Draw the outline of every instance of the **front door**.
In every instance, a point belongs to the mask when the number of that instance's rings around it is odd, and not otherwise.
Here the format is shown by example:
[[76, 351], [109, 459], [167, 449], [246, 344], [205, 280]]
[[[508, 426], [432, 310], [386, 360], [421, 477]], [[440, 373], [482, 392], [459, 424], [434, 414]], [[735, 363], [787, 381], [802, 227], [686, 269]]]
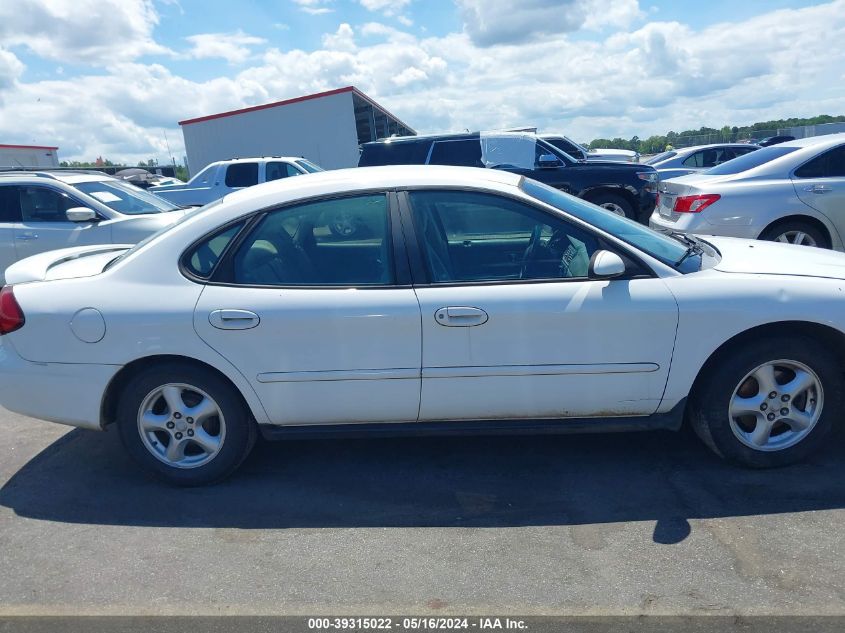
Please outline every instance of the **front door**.
[[422, 311], [422, 388], [420, 420], [538, 418], [644, 415], [656, 412], [667, 380], [678, 318], [676, 302], [661, 279], [645, 274], [607, 281], [587, 279], [590, 256], [597, 250], [613, 248], [586, 229], [521, 201], [492, 194], [463, 191], [413, 191], [408, 193], [414, 228], [429, 277], [429, 283], [415, 287]]
[[17, 258], [21, 259], [47, 251], [78, 246], [107, 243], [111, 242], [110, 226], [100, 227], [97, 222], [70, 222], [66, 216], [67, 209], [81, 205], [64, 193], [46, 186], [28, 185], [18, 185], [21, 221], [15, 228], [15, 238]]
[[[397, 274], [393, 253], [388, 197], [383, 194], [370, 194], [296, 205], [267, 213], [223, 259], [211, 284], [205, 287], [194, 312], [195, 329], [203, 340], [233, 364], [252, 383], [273, 424], [288, 425], [416, 421], [419, 406], [421, 341], [419, 307], [412, 287], [397, 283]], [[338, 214], [354, 217], [359, 230], [349, 234], [332, 231], [331, 223]], [[210, 240], [208, 248], [197, 247], [208, 256], [224, 248]]]

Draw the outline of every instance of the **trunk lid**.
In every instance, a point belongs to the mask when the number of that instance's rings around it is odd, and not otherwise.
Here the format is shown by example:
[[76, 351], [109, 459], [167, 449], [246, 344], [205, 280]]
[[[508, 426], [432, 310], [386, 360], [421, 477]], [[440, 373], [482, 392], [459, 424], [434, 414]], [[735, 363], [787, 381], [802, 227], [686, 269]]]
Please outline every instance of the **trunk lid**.
[[110, 261], [133, 246], [128, 244], [108, 244], [103, 245], [76, 247], [50, 251], [29, 257], [19, 261], [8, 268], [5, 273], [6, 284], [18, 284], [28, 282], [93, 276], [99, 274]]

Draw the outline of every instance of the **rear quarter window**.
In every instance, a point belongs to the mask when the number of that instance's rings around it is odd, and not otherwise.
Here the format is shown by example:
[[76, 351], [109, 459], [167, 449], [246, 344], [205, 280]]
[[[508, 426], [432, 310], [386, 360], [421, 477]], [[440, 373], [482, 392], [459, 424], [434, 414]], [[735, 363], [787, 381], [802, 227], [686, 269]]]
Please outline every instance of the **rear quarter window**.
[[206, 278], [210, 277], [225, 250], [244, 225], [244, 223], [240, 222], [206, 239], [192, 249], [184, 261], [184, 265], [187, 270], [197, 277]]

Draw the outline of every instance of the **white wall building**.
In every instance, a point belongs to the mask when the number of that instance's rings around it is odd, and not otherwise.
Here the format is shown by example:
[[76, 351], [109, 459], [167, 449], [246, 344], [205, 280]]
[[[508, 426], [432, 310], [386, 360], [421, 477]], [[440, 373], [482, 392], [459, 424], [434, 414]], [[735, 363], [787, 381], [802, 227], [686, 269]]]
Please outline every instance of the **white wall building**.
[[241, 157], [280, 156], [302, 156], [327, 169], [358, 166], [359, 144], [394, 135], [412, 135], [416, 132], [374, 101], [352, 86], [334, 90], [252, 107], [180, 121], [186, 149], [189, 172], [194, 175], [211, 162]]
[[58, 167], [59, 163], [57, 153], [58, 147], [49, 146], [19, 145], [0, 144], [0, 167], [40, 167], [45, 168], [54, 167]]

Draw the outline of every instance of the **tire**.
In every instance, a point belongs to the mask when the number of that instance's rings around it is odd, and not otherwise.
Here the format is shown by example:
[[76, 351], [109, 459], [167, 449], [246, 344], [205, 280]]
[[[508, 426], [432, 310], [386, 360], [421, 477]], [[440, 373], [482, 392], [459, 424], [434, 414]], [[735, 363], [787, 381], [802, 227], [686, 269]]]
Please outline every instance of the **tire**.
[[588, 201], [611, 211], [617, 214], [636, 221], [636, 215], [632, 204], [625, 197], [612, 193], [599, 193], [590, 197]]
[[143, 468], [160, 479], [177, 486], [200, 486], [220, 481], [234, 472], [249, 454], [257, 438], [257, 427], [237, 391], [225, 380], [211, 370], [186, 363], [173, 363], [144, 369], [131, 380], [120, 396], [117, 413], [119, 433], [125, 449]]
[[800, 220], [779, 223], [769, 227], [760, 235], [760, 240], [783, 242], [823, 248], [830, 248], [829, 240], [825, 234], [814, 225]]
[[[822, 447], [837, 423], [837, 416], [845, 400], [845, 383], [843, 369], [834, 353], [811, 338], [803, 336], [758, 339], [739, 344], [737, 349], [717, 358], [714, 365], [698, 380], [690, 401], [689, 419], [697, 435], [717, 454], [734, 463], [755, 468], [779, 467], [802, 460]], [[800, 392], [796, 385], [812, 385]]]

